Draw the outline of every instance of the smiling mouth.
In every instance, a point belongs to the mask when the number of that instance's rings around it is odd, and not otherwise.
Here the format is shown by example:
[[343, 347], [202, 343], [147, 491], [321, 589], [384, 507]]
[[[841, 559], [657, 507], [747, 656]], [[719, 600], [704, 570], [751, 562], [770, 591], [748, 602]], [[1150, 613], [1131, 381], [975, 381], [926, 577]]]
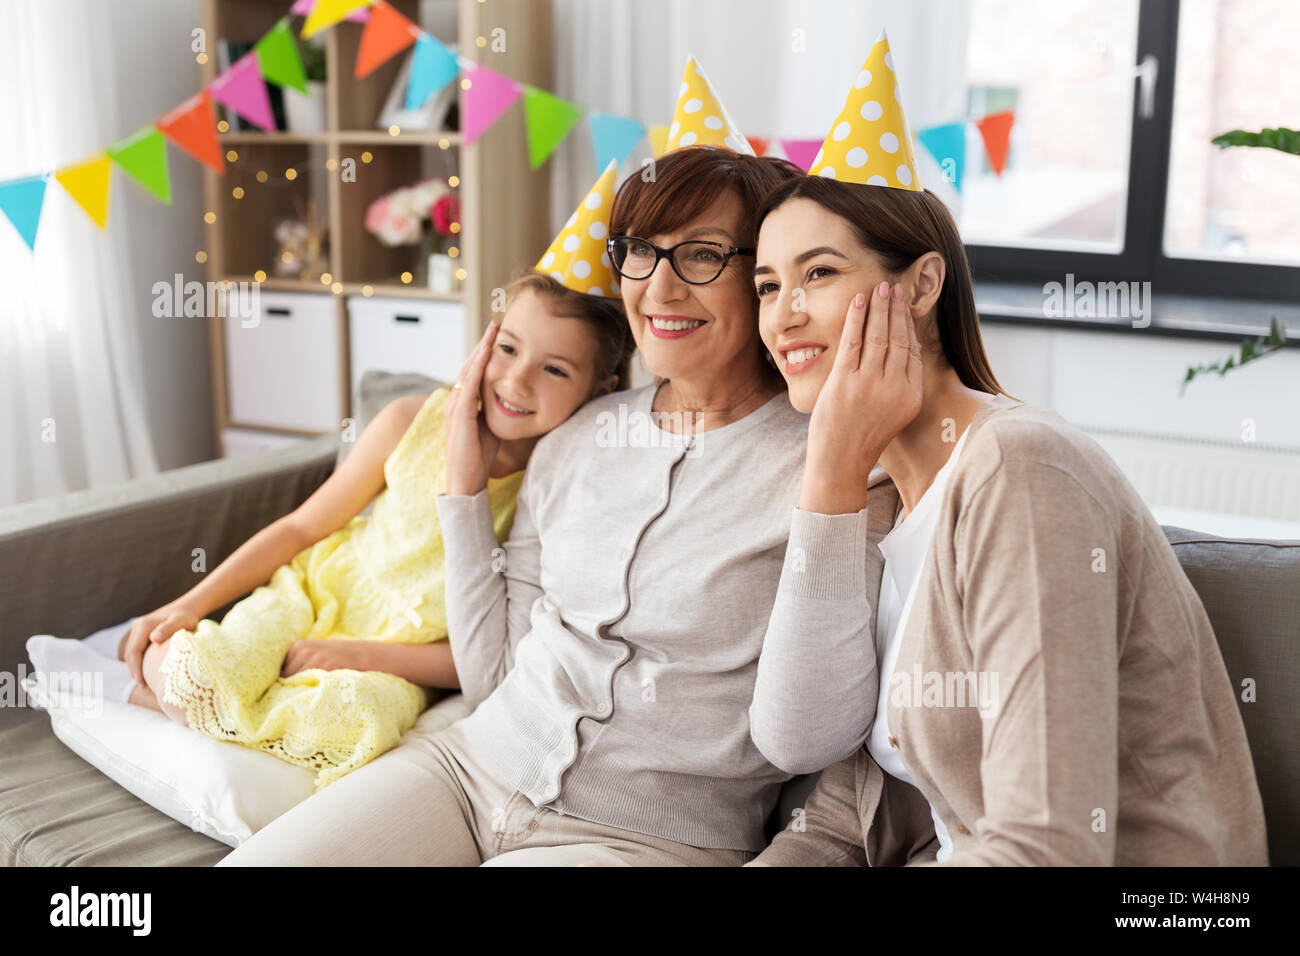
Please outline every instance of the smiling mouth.
[[662, 317], [648, 314], [647, 319], [653, 332], [657, 337], [670, 338], [679, 338], [691, 333], [705, 324], [706, 320], [676, 317]]
[[795, 349], [783, 353], [786, 364], [785, 370], [787, 374], [797, 374], [807, 369], [826, 351], [825, 347], [809, 347], [805, 348]]
[[513, 417], [521, 417], [534, 414], [534, 412], [513, 404], [507, 401], [494, 391], [494, 397], [496, 400], [498, 407]]

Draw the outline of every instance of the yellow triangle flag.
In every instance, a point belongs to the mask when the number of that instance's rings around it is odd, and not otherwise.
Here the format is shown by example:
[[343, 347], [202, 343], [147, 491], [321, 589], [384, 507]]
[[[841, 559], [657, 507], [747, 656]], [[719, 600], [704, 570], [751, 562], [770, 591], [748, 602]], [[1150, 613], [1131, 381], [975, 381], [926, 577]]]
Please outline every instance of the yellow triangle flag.
[[355, 11], [371, 5], [371, 0], [318, 0], [306, 19], [301, 31], [301, 37], [306, 39], [323, 30], [330, 28]]
[[57, 170], [54, 177], [102, 231], [106, 227], [110, 181], [111, 159], [102, 153], [92, 159]]
[[664, 153], [666, 149], [668, 139], [669, 127], [665, 125], [660, 125], [656, 126], [652, 126], [649, 131], [649, 136], [652, 148], [652, 155], [656, 158]]

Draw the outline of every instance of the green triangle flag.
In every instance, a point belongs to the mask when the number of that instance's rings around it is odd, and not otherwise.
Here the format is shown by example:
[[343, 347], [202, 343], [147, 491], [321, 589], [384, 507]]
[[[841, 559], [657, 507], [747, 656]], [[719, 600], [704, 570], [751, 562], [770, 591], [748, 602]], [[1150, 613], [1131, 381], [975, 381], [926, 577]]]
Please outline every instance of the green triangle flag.
[[165, 141], [161, 133], [154, 127], [147, 127], [127, 138], [106, 148], [106, 152], [129, 176], [163, 203], [171, 205], [171, 198]]
[[300, 54], [287, 17], [284, 17], [254, 46], [262, 76], [265, 80], [282, 87], [287, 86], [306, 94], [307, 90], [307, 80]]
[[533, 169], [539, 168], [554, 151], [567, 134], [582, 117], [582, 109], [577, 105], [538, 88], [525, 85], [524, 95], [525, 117], [530, 164]]

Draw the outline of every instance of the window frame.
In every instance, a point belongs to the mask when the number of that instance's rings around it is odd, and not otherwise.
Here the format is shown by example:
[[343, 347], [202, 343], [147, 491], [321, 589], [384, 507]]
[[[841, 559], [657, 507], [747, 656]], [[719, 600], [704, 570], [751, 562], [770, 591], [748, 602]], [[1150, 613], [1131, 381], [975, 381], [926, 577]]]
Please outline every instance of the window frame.
[[1300, 266], [1292, 266], [1165, 255], [1164, 247], [1180, 5], [1179, 0], [1139, 0], [1137, 47], [1134, 69], [1149, 55], [1156, 59], [1157, 71], [1153, 113], [1149, 118], [1141, 116], [1138, 85], [1135, 78], [1123, 245], [1119, 252], [1109, 253], [968, 243], [965, 250], [976, 282], [1045, 283], [1060, 280], [1069, 272], [1079, 281], [1151, 281], [1155, 295], [1213, 296], [1266, 301], [1300, 299]]

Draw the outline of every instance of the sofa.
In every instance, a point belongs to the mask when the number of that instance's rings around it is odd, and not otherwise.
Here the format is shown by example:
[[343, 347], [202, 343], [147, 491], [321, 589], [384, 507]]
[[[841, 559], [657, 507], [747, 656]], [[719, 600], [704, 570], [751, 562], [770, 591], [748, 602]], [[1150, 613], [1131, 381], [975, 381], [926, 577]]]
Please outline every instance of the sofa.
[[[26, 662], [25, 640], [36, 632], [79, 638], [162, 605], [193, 586], [191, 549], [203, 547], [212, 568], [258, 530], [295, 508], [325, 481], [348, 448], [332, 435], [241, 458], [216, 460], [128, 482], [0, 509], [0, 670], [14, 676]], [[1240, 703], [1267, 818], [1270, 859], [1274, 865], [1300, 865], [1300, 556], [1300, 541], [1230, 540], [1178, 528], [1164, 530], [1214, 624], [1231, 681], [1240, 695], [1243, 681], [1254, 681], [1255, 701]], [[54, 737], [46, 713], [14, 706], [0, 706], [0, 864], [15, 866], [211, 866], [230, 848], [165, 816], [83, 761]], [[421, 376], [366, 373], [361, 382], [358, 432], [381, 406], [398, 395], [430, 391], [437, 383]], [[769, 835], [780, 829], [816, 782], [816, 774], [791, 779], [768, 823]]]

